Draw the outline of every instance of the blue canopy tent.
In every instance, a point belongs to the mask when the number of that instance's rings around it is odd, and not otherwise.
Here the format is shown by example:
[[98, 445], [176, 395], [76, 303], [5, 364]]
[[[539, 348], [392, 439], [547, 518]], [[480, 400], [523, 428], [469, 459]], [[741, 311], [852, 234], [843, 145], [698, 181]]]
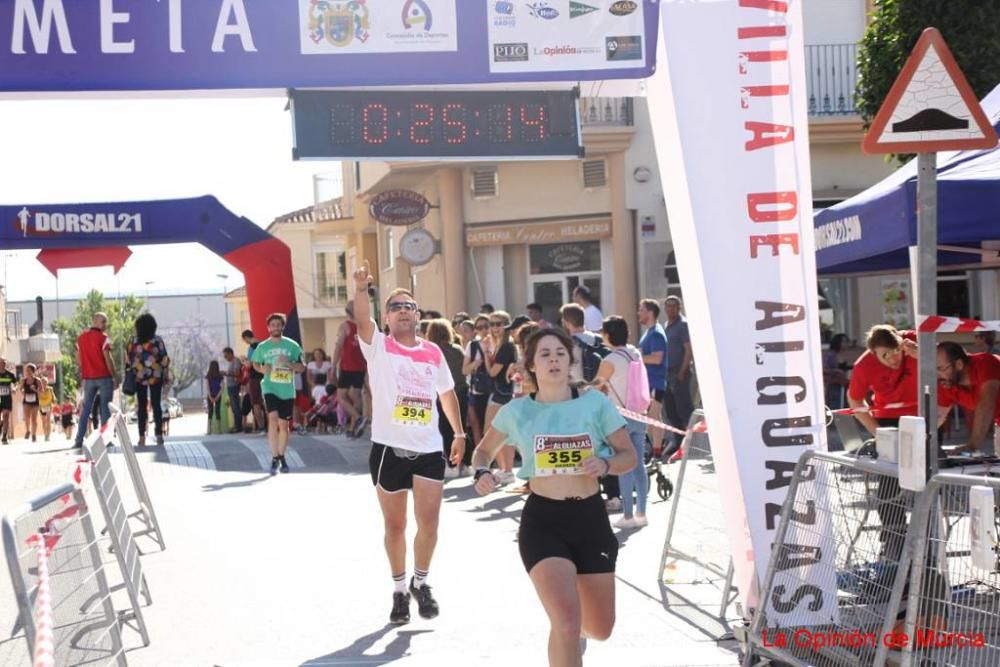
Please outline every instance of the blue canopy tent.
[[[908, 248], [917, 244], [917, 167], [915, 158], [882, 181], [855, 196], [817, 213], [814, 218], [817, 253], [817, 270], [822, 274], [884, 273], [906, 270], [910, 265]], [[1000, 251], [1000, 146], [992, 149], [940, 153], [938, 157], [938, 241], [940, 266], [980, 265], [990, 260], [990, 267], [999, 267]], [[1000, 84], [981, 103], [992, 125], [1000, 131]]]

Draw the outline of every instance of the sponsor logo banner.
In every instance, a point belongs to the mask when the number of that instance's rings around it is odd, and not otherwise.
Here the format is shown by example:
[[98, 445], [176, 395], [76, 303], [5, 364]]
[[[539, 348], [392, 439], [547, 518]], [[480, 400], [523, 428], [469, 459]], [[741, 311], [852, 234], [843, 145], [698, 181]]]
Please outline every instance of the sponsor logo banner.
[[[610, 1], [578, 0], [163, 0], [143, 2], [120, 0], [0, 0], [0, 22], [7, 39], [0, 42], [0, 92], [265, 89], [405, 86], [645, 78], [653, 71], [659, 2], [642, 0], [633, 13], [617, 17], [606, 11]], [[604, 48], [604, 37], [619, 34], [643, 34], [644, 60], [608, 62], [602, 53], [579, 52], [575, 57], [539, 61], [493, 57], [495, 44], [526, 43], [529, 55], [534, 47], [570, 44]]]
[[528, 60], [529, 56], [527, 43], [498, 43], [493, 45], [493, 56], [494, 62], [523, 62]]
[[[649, 52], [648, 23], [656, 21], [660, 3], [632, 0], [619, 0], [610, 4], [575, 0], [565, 3], [548, 0], [531, 0], [519, 3], [506, 0], [489, 0], [490, 69], [493, 74], [542, 72], [554, 68], [606, 71], [624, 67], [638, 66], [646, 60]], [[497, 46], [504, 47], [512, 43], [527, 44], [527, 58], [513, 57]]]
[[605, 41], [606, 56], [608, 61], [641, 60], [643, 56], [642, 49], [642, 39], [641, 35], [629, 35], [623, 36], [608, 37]]
[[[810, 173], [802, 13], [802, 3], [690, 1], [663, 3], [662, 22], [666, 59], [650, 82], [648, 96], [660, 169], [677, 173], [663, 183], [691, 332], [720, 488], [729, 496], [723, 511], [738, 586], [746, 610], [763, 604], [769, 622], [786, 626], [836, 625], [838, 617], [834, 559], [823, 470], [806, 469], [783, 549], [778, 555], [773, 594], [768, 600], [759, 599], [784, 502], [797, 460], [807, 448], [825, 449], [825, 424]], [[705, 106], [705, 98], [721, 102]]]
[[572, 19], [589, 14], [593, 12], [598, 11], [598, 7], [571, 0], [569, 4], [569, 10], [570, 18]]
[[615, 16], [626, 16], [633, 13], [638, 8], [638, 3], [632, 0], [618, 0], [610, 5], [609, 12]]
[[395, 2], [367, 2], [363, 0], [323, 1], [299, 0], [301, 53], [305, 55], [344, 53], [371, 53], [457, 51], [457, 18], [455, 0], [399, 0]]

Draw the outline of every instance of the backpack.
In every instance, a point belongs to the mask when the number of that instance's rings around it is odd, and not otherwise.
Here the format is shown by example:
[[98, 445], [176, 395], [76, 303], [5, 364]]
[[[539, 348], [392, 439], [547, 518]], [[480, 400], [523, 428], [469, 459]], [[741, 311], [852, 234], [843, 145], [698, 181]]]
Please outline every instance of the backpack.
[[626, 396], [623, 403], [626, 409], [636, 413], [645, 414], [651, 402], [651, 398], [647, 373], [641, 354], [634, 359], [626, 352], [622, 350], [617, 350], [623, 354], [629, 363], [627, 370]]
[[582, 340], [579, 336], [574, 335], [574, 339], [580, 349], [583, 380], [589, 383], [596, 377], [602, 360], [612, 352], [603, 342], [600, 338], [596, 338], [595, 344], [591, 345]]

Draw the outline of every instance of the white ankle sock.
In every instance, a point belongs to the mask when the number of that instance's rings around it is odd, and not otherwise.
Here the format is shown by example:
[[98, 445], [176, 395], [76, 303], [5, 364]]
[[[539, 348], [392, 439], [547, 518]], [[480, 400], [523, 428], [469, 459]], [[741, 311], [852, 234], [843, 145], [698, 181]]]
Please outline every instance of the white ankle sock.
[[406, 578], [405, 573], [393, 576], [394, 592], [404, 593], [407, 592]]
[[426, 584], [429, 572], [415, 569], [414, 574], [414, 585], [417, 589]]

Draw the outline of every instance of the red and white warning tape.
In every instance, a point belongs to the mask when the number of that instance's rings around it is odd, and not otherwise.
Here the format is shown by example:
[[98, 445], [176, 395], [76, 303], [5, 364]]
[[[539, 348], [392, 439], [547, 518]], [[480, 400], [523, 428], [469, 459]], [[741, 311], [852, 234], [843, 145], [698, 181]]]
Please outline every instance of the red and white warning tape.
[[945, 317], [933, 315], [919, 315], [917, 330], [922, 333], [964, 333], [986, 331], [1000, 331], [1000, 320], [987, 321], [969, 318]]
[[[650, 425], [671, 432], [682, 435], [686, 435], [688, 431], [677, 428], [639, 413], [634, 412], [619, 406], [618, 410], [621, 415], [629, 419]], [[698, 432], [705, 432], [707, 429], [705, 421], [702, 421], [691, 430]]]
[[903, 410], [917, 407], [917, 403], [913, 402], [899, 402], [882, 406], [876, 409], [868, 407], [848, 408], [832, 410], [831, 413], [837, 415], [849, 415], [869, 413], [876, 417], [883, 411], [892, 410]]
[[38, 582], [35, 603], [35, 637], [33, 661], [34, 667], [55, 667], [55, 644], [53, 610], [48, 563], [48, 537], [43, 533], [32, 536], [30, 541], [34, 542], [37, 554], [37, 570]]

